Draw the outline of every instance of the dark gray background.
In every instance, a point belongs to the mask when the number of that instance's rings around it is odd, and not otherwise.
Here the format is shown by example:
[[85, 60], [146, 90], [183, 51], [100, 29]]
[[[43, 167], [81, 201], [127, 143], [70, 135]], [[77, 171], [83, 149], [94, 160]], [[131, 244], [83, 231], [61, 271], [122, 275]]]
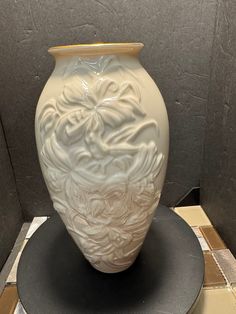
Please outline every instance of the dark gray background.
[[4, 134], [0, 119], [0, 182], [1, 186], [0, 191], [0, 271], [3, 264], [4, 264], [8, 256], [9, 252], [11, 248], [14, 244], [16, 238], [20, 230], [22, 222], [23, 222], [21, 210], [16, 190], [13, 171], [12, 170], [11, 163], [5, 141]]
[[[206, 119], [209, 123], [206, 132], [206, 139], [203, 178], [203, 198], [204, 208], [212, 217], [222, 221], [223, 213], [221, 204], [226, 198], [225, 189], [230, 189], [229, 196], [234, 197], [234, 204], [236, 203], [233, 191], [235, 172], [229, 171], [232, 178], [232, 185], [227, 178], [221, 194], [222, 201], [216, 201], [221, 180], [213, 175], [217, 170], [224, 178], [226, 169], [232, 169], [234, 147], [229, 144], [234, 140], [235, 129], [231, 111], [235, 110], [229, 101], [233, 100], [233, 91], [228, 92], [235, 70], [233, 66], [232, 51], [236, 46], [235, 41], [224, 40], [228, 36], [233, 37], [233, 15], [230, 6], [234, 6], [233, 1], [201, 0], [171, 0], [167, 1], [149, 0], [87, 0], [81, 1], [73, 0], [63, 1], [18, 0], [1, 2], [0, 26], [2, 31], [0, 41], [1, 62], [0, 67], [0, 113], [4, 131], [9, 160], [3, 162], [12, 164], [16, 185], [12, 182], [18, 199], [13, 208], [17, 211], [20, 205], [25, 219], [30, 219], [36, 215], [50, 214], [53, 209], [40, 170], [36, 150], [34, 135], [34, 116], [38, 98], [53, 68], [53, 60], [46, 51], [50, 46], [66, 44], [90, 42], [113, 42], [140, 41], [145, 44], [141, 57], [142, 63], [158, 85], [166, 103], [170, 124], [170, 152], [167, 176], [162, 197], [162, 203], [172, 207], [193, 187], [199, 186], [203, 153]], [[20, 224], [20, 216], [14, 215], [15, 223], [14, 228]], [[0, 176], [1, 186], [6, 186], [6, 176]], [[10, 210], [6, 213], [9, 225], [13, 218]], [[228, 142], [228, 150], [224, 151], [224, 141], [224, 137]], [[230, 242], [231, 233], [224, 234], [226, 240]], [[231, 117], [231, 124], [226, 126], [227, 117]], [[229, 218], [234, 207], [230, 205], [232, 209], [227, 209]], [[7, 201], [2, 197], [0, 201], [7, 205]], [[4, 215], [4, 211], [0, 210], [0, 220]], [[217, 114], [215, 110], [215, 101], [217, 105]], [[229, 82], [224, 82], [226, 75]], [[2, 243], [9, 249], [9, 244]], [[224, 112], [224, 120], [220, 112]], [[225, 106], [225, 96], [228, 100]], [[215, 187], [215, 178], [218, 182]], [[219, 26], [220, 20], [223, 26]]]
[[236, 1], [231, 1], [219, 0], [216, 20], [216, 27], [212, 54], [211, 71], [211, 75], [207, 116], [205, 148], [201, 185], [202, 197], [202, 205], [222, 237], [236, 257]]

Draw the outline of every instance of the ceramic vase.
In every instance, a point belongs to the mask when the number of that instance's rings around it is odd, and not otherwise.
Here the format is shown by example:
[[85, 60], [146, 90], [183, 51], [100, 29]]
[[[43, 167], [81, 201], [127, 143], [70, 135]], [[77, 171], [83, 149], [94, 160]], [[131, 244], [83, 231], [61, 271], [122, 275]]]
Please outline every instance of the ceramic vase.
[[168, 120], [165, 105], [157, 86], [139, 62], [138, 55], [144, 44], [138, 43], [114, 43], [106, 44], [77, 45], [53, 47], [48, 50], [55, 57], [55, 68], [41, 94], [36, 111], [35, 128], [38, 153], [43, 175], [55, 209], [59, 214], [71, 236], [88, 261], [98, 270], [108, 273], [120, 272], [128, 268], [135, 260], [141, 248], [160, 198], [167, 165], [169, 138]]

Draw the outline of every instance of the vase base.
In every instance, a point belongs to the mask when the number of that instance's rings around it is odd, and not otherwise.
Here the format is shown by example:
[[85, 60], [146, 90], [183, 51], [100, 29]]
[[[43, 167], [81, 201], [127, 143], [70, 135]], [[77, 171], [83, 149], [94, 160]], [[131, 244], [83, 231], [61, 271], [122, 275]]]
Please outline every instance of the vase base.
[[93, 268], [103, 273], [108, 274], [113, 274], [125, 271], [126, 270], [132, 266], [135, 261], [136, 258], [130, 262], [129, 265], [124, 266], [126, 267], [120, 267], [115, 270], [114, 271], [114, 267], [112, 268], [105, 266], [107, 265], [103, 266], [98, 266], [94, 264], [90, 263]]
[[131, 267], [124, 271], [113, 274], [106, 274], [94, 269], [84, 257], [70, 236], [58, 215], [56, 214], [44, 223], [35, 233], [24, 248], [19, 264], [17, 274], [17, 283], [20, 300], [28, 314], [49, 314], [102, 313], [187, 313], [195, 303], [201, 290], [204, 273], [204, 262], [202, 252], [197, 239], [190, 227], [177, 215], [166, 207], [159, 205], [151, 226], [140, 253]]

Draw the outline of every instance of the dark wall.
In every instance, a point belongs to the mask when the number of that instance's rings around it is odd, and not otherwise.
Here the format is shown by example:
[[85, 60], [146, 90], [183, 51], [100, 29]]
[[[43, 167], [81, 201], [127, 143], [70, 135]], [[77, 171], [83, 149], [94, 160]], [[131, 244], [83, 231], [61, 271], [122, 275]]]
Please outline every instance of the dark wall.
[[14, 177], [5, 141], [4, 134], [0, 119], [0, 184], [0, 270], [5, 262], [14, 244], [14, 243], [22, 224], [22, 217], [20, 205], [17, 196], [16, 188], [14, 180]]
[[158, 85], [166, 102], [170, 123], [171, 145], [167, 177], [162, 199], [163, 204], [174, 205], [192, 186], [199, 186], [200, 169], [202, 154], [205, 119], [205, 110], [208, 92], [210, 58], [216, 8], [216, 0], [172, 0], [168, 1], [146, 0], [116, 0], [112, 1], [104, 0], [89, 0], [79, 1], [75, 0], [61, 1], [20, 0], [1, 2], [1, 27], [7, 27], [7, 32], [1, 34], [1, 59], [5, 61], [1, 64], [0, 81], [3, 86], [0, 90], [3, 103], [1, 110], [3, 123], [14, 169], [21, 203], [24, 210], [25, 217], [30, 218], [36, 215], [49, 214], [52, 208], [39, 167], [36, 151], [34, 135], [34, 115], [37, 102], [42, 89], [53, 68], [53, 60], [46, 52], [50, 46], [83, 42], [94, 42], [98, 41], [111, 42], [142, 41], [145, 45], [142, 55], [142, 61], [145, 67], [152, 76]]
[[216, 25], [212, 57], [212, 66], [208, 107], [204, 160], [203, 164], [202, 185], [202, 204], [206, 212], [224, 240], [234, 254], [236, 255], [236, 243], [235, 239], [236, 235], [236, 5], [234, 0], [219, 0], [216, 19]]

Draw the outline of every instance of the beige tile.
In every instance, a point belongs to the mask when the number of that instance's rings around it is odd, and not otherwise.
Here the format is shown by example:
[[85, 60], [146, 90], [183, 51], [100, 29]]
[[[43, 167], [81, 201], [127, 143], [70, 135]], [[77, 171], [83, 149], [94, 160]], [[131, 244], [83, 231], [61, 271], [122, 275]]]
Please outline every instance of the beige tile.
[[23, 250], [28, 240], [24, 240], [24, 241], [20, 250], [15, 260], [11, 270], [6, 281], [8, 283], [16, 283], [17, 275], [17, 270], [20, 258]]
[[29, 239], [38, 228], [49, 218], [46, 216], [42, 216], [40, 217], [34, 217], [34, 218], [26, 235], [26, 239]]
[[235, 314], [236, 312], [236, 304], [235, 299], [231, 290], [227, 288], [223, 288], [221, 289], [203, 289], [202, 293], [198, 302], [193, 312], [191, 313], [196, 314]]
[[207, 216], [203, 210], [201, 206], [188, 206], [184, 207], [177, 207], [175, 208], [175, 212], [180, 216], [191, 226], [196, 226], [211, 225], [211, 223]]

